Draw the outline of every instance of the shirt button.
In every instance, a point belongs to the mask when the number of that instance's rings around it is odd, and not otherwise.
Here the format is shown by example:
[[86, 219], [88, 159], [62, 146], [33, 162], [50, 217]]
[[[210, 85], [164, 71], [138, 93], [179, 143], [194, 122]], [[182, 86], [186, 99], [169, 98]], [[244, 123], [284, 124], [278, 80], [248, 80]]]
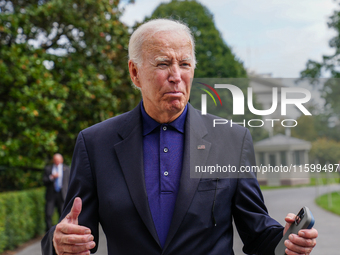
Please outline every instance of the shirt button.
[[168, 148], [166, 147], [162, 150], [166, 153], [168, 152]]
[[164, 176], [168, 176], [169, 172], [168, 174], [168, 171], [165, 171], [164, 174]]
[[166, 131], [167, 129], [167, 127], [165, 126], [163, 126], [163, 131]]

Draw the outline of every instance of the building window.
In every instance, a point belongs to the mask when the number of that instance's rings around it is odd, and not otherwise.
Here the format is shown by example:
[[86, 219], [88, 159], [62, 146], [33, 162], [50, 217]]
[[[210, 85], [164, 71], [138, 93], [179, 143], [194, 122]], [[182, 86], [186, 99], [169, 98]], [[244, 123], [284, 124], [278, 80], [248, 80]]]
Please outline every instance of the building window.
[[281, 163], [283, 166], [287, 166], [286, 157], [286, 151], [281, 151], [280, 154], [281, 159]]
[[270, 154], [269, 157], [269, 161], [271, 162], [269, 162], [271, 166], [276, 166], [276, 159], [275, 154]]
[[260, 152], [259, 155], [259, 160], [261, 165], [264, 165], [265, 163], [265, 156], [264, 152]]
[[302, 150], [297, 150], [299, 151], [294, 151], [294, 162], [295, 160], [294, 164], [296, 165], [300, 165], [303, 164], [303, 155], [304, 151]]

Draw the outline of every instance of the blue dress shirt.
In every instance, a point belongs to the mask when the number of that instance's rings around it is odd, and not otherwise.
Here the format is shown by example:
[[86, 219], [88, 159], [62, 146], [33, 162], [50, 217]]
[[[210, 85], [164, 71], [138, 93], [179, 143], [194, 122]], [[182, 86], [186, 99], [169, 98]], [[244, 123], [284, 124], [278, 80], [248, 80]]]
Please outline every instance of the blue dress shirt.
[[177, 119], [170, 123], [166, 124], [161, 124], [154, 120], [146, 113], [142, 103], [141, 108], [143, 123], [143, 158], [145, 182], [149, 205], [157, 233], [162, 247], [164, 246], [171, 222], [173, 214], [177, 196], [182, 168], [184, 145], [184, 137], [185, 123], [187, 112], [187, 105], [182, 113]]

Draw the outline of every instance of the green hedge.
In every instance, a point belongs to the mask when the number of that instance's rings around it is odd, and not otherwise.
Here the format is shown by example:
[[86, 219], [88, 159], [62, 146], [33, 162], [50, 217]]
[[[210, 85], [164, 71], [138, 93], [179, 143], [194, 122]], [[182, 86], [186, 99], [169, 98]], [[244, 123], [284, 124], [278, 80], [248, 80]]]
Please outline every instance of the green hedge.
[[35, 189], [20, 191], [0, 193], [0, 253], [6, 250], [13, 249], [19, 245], [35, 237], [44, 233], [45, 227], [44, 217], [45, 195], [45, 188], [38, 188]]

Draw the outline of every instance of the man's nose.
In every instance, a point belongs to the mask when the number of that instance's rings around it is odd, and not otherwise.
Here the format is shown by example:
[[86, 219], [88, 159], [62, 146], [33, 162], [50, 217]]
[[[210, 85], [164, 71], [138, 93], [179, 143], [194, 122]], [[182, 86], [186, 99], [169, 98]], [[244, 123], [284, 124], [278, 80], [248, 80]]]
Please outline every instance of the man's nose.
[[169, 80], [170, 82], [179, 83], [181, 80], [181, 76], [180, 67], [177, 65], [173, 65], [173, 67], [172, 65], [170, 69]]

